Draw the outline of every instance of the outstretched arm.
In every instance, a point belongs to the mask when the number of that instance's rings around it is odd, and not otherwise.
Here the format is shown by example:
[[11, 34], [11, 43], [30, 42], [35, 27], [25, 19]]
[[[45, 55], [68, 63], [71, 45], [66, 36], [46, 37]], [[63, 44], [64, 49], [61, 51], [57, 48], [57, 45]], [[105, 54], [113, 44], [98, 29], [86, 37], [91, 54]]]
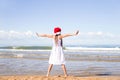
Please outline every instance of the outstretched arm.
[[40, 34], [36, 33], [37, 36], [40, 37], [44, 37], [53, 38], [53, 35], [47, 34]]
[[78, 35], [79, 31], [74, 32], [76, 33], [68, 34], [64, 34], [60, 36], [63, 38], [71, 36], [75, 36]]

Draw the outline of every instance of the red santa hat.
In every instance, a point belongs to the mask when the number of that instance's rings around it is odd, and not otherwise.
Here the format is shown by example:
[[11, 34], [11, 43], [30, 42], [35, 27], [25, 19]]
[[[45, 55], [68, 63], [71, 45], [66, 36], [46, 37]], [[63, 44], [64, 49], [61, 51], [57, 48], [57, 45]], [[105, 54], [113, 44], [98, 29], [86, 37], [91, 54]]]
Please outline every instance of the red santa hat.
[[57, 27], [54, 28], [54, 33], [57, 34], [55, 33], [60, 33], [61, 32], [61, 28]]

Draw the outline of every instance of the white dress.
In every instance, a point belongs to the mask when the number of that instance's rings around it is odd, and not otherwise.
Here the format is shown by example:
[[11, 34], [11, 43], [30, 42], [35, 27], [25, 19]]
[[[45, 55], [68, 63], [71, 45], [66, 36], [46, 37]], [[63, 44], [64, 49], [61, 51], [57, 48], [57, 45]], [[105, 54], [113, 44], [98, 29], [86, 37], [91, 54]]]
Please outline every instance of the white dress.
[[53, 45], [51, 53], [49, 59], [49, 64], [58, 65], [65, 64], [65, 60], [63, 52], [63, 47], [62, 49], [61, 42], [63, 40], [59, 39], [58, 38], [57, 44], [56, 46], [54, 39], [53, 41]]

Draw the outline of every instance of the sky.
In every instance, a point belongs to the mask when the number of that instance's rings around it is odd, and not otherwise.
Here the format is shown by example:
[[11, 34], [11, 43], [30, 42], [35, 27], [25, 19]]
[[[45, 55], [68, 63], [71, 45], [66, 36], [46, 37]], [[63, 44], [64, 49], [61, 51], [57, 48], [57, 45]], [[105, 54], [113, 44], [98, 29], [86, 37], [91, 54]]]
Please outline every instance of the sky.
[[38, 37], [34, 34], [37, 32], [42, 34], [44, 33], [49, 34], [53, 34], [53, 31], [54, 27], [61, 27], [62, 31], [62, 34], [70, 33], [74, 33], [77, 30], [81, 31], [79, 32], [81, 33], [77, 36], [69, 37], [64, 39], [64, 44], [67, 45], [120, 45], [120, 0], [0, 0], [0, 46], [19, 46], [23, 45], [26, 46], [30, 45], [39, 46], [50, 45], [52, 44], [52, 40], [47, 38], [39, 37]]

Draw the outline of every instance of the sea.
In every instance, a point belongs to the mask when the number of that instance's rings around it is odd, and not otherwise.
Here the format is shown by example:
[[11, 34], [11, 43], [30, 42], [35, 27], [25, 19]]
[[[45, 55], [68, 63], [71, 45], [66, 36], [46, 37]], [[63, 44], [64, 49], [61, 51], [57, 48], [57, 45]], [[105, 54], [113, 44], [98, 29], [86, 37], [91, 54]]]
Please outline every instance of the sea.
[[[94, 46], [90, 47], [92, 46], [68, 46], [63, 48], [66, 61], [66, 66], [68, 75], [77, 76], [120, 76], [120, 48], [118, 47], [113, 47], [103, 46], [105, 47], [97, 46], [99, 47]], [[52, 47], [48, 46], [7, 46], [3, 47], [0, 47], [0, 76], [5, 75], [46, 75], [48, 66], [49, 66], [48, 62]], [[51, 71], [50, 75], [63, 75], [63, 73], [62, 69], [60, 65], [54, 65]]]

